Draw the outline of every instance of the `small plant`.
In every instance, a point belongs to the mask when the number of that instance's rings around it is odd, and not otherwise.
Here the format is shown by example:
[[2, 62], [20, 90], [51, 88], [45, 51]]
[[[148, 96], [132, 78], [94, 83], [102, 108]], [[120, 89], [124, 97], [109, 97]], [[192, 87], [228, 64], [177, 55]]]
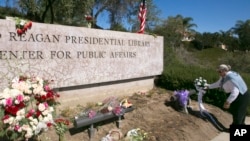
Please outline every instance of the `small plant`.
[[56, 132], [59, 137], [59, 141], [63, 141], [64, 139], [64, 134], [68, 131], [68, 127], [70, 123], [70, 121], [66, 119], [60, 118], [59, 118], [55, 120], [55, 122], [54, 126], [56, 130]]

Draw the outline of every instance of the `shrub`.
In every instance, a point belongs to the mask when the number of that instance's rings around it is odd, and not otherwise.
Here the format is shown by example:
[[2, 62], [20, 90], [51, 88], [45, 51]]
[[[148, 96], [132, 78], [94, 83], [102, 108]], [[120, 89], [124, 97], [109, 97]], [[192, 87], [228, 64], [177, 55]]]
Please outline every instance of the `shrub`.
[[[178, 63], [176, 64], [171, 66], [165, 67], [163, 72], [158, 81], [158, 86], [172, 91], [176, 90], [189, 89], [187, 90], [195, 89], [194, 84], [194, 80], [199, 77], [202, 77], [206, 79], [208, 83], [212, 83], [218, 80], [219, 78], [218, 74], [217, 73], [214, 69], [209, 69], [196, 66], [189, 65], [189, 66]], [[225, 94], [222, 90], [216, 89], [209, 89], [211, 90], [207, 90], [207, 92], [203, 98], [204, 103], [205, 102], [216, 106], [222, 108], [225, 101], [229, 94]], [[249, 89], [250, 88], [249, 83], [250, 85], [250, 76], [246, 74], [243, 73], [242, 76], [248, 85]], [[192, 94], [191, 99], [195, 100], [197, 99], [197, 95], [193, 95]], [[250, 115], [250, 106], [249, 106], [247, 114]]]

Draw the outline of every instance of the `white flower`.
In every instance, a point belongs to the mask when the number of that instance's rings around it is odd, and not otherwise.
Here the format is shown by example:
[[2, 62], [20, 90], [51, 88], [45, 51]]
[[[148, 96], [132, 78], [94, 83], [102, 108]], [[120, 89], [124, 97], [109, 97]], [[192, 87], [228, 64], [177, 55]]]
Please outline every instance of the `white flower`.
[[13, 118], [15, 117], [12, 117], [8, 118], [8, 122], [11, 126], [13, 124], [15, 119]]
[[20, 121], [25, 117], [21, 116], [18, 116], [17, 114], [16, 119], [16, 121]]
[[12, 83], [18, 83], [19, 81], [19, 77], [15, 77], [12, 81]]
[[47, 115], [48, 118], [50, 122], [53, 121], [53, 117], [51, 113]]
[[195, 80], [194, 82], [195, 86], [201, 87], [205, 87], [207, 84], [207, 80], [206, 80], [201, 77], [200, 77], [196, 79]]
[[43, 122], [39, 122], [36, 129], [35, 130], [35, 134], [39, 134], [42, 129], [47, 130], [47, 125]]
[[20, 92], [22, 91], [20, 91], [16, 89], [10, 89], [10, 94], [12, 98], [14, 98], [22, 93]]
[[17, 115], [24, 116], [25, 114], [25, 109], [24, 108], [20, 110], [17, 112]]
[[48, 110], [49, 110], [50, 114], [51, 113], [55, 110], [54, 109], [51, 105]]
[[25, 136], [26, 139], [28, 139], [32, 137], [33, 135], [32, 130], [33, 129], [29, 128], [26, 133]]
[[32, 126], [32, 130], [35, 131], [37, 128], [38, 127], [33, 124]]
[[50, 121], [50, 118], [46, 116], [47, 117], [44, 117], [43, 121], [47, 123]]
[[38, 124], [38, 120], [37, 119], [33, 119], [34, 126], [35, 125], [37, 125]]
[[38, 106], [39, 111], [44, 111], [46, 108], [44, 104], [42, 103], [41, 102]]
[[25, 20], [21, 20], [20, 23], [20, 25], [24, 26], [26, 22]]
[[17, 100], [14, 101], [15, 104], [19, 104], [20, 102]]
[[45, 110], [41, 113], [45, 116], [50, 112], [47, 110]]
[[43, 116], [41, 115], [39, 115], [38, 119], [39, 121], [43, 121]]
[[3, 105], [5, 108], [6, 104], [6, 99], [2, 99], [0, 102], [0, 105]]
[[41, 86], [37, 87], [34, 87], [33, 93], [36, 94], [41, 95], [45, 95], [47, 93], [43, 90], [45, 89]]
[[27, 131], [28, 129], [29, 127], [30, 129], [29, 125], [25, 124], [22, 126], [22, 130], [23, 130]]
[[24, 96], [24, 101], [26, 101], [26, 102], [30, 100], [30, 97], [28, 96]]

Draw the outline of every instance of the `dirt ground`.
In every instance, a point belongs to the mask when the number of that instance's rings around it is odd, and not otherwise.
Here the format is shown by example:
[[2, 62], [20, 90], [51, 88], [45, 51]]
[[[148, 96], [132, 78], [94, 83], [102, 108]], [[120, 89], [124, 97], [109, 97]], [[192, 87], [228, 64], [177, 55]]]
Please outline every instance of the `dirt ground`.
[[[221, 132], [218, 127], [211, 122], [208, 118], [201, 116], [198, 107], [198, 103], [194, 100], [191, 101], [192, 110], [190, 109], [188, 114], [174, 109], [170, 100], [170, 98], [174, 93], [171, 91], [164, 91], [161, 89], [154, 89], [154, 90], [145, 94], [135, 94], [127, 99], [133, 103], [134, 110], [125, 114], [120, 125], [119, 130], [123, 133], [121, 141], [123, 141], [126, 134], [129, 130], [139, 128], [143, 130], [147, 133], [149, 137], [148, 141], [208, 141], [212, 139], [216, 136]], [[231, 121], [231, 115], [228, 113], [212, 105], [204, 104], [205, 108], [213, 115], [220, 127], [224, 126], [228, 128]], [[76, 129], [70, 124], [70, 129], [65, 135], [65, 141], [90, 141], [88, 133], [88, 127]], [[110, 130], [114, 129], [118, 129], [116, 125], [116, 120], [112, 120], [95, 126], [95, 132], [94, 137], [92, 137], [91, 141], [99, 141], [108, 134]], [[52, 129], [48, 131], [43, 133], [39, 138], [43, 141], [57, 141], [58, 137]], [[71, 111], [70, 114], [72, 115], [75, 113]]]

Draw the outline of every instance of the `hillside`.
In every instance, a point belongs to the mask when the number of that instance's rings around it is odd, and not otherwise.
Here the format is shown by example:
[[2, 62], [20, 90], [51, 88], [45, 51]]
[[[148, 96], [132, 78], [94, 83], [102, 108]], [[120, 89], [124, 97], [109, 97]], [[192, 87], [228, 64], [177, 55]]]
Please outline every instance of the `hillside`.
[[[198, 107], [198, 103], [195, 101], [191, 101], [192, 111], [188, 114], [181, 112], [175, 110], [171, 105], [170, 98], [173, 92], [169, 91], [164, 91], [160, 89], [156, 89], [144, 95], [133, 94], [129, 99], [133, 104], [135, 109], [131, 112], [125, 114], [124, 118], [121, 124], [121, 132], [125, 135], [128, 131], [132, 129], [139, 128], [143, 130], [149, 134], [149, 141], [208, 141], [212, 139], [216, 136], [221, 132], [207, 119], [201, 116]], [[231, 122], [231, 115], [224, 111], [212, 105], [204, 104], [206, 108], [222, 125], [228, 127]], [[71, 128], [69, 133], [68, 131], [65, 136], [65, 141], [89, 141], [88, 132], [87, 128], [75, 130], [74, 128]], [[98, 126], [95, 131], [95, 135], [92, 141], [100, 141], [102, 137], [106, 136], [108, 132], [112, 129], [116, 129], [116, 125], [114, 121], [111, 121], [104, 124]], [[43, 141], [47, 140], [50, 141], [55, 141], [58, 137], [52, 129], [48, 132], [46, 132], [39, 137]], [[71, 115], [73, 115], [80, 111], [70, 111]]]

